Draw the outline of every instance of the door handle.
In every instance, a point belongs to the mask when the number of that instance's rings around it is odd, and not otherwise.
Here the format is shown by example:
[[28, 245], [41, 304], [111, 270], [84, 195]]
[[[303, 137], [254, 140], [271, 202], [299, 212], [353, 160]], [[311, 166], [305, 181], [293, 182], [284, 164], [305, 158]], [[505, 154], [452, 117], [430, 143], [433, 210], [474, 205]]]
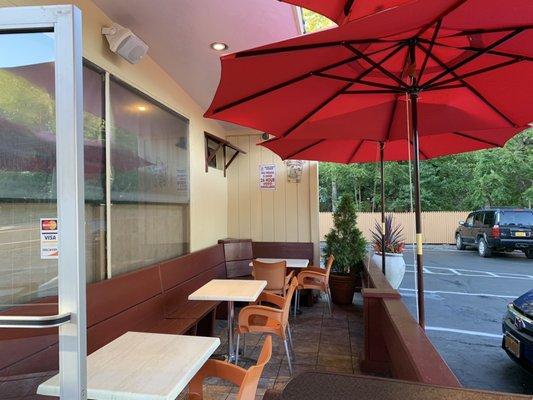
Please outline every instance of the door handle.
[[71, 318], [71, 313], [61, 313], [63, 314], [44, 316], [0, 316], [0, 328], [44, 328], [57, 327], [66, 323], [70, 322]]

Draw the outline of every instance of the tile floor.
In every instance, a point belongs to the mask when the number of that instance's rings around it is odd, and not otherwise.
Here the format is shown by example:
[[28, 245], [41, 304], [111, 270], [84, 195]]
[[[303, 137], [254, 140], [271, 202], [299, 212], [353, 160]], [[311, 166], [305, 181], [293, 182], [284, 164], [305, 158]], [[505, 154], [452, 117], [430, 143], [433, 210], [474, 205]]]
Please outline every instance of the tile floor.
[[[357, 295], [353, 305], [344, 307], [334, 306], [332, 318], [328, 315], [326, 303], [320, 302], [311, 307], [301, 307], [302, 314], [290, 318], [296, 359], [293, 363], [294, 375], [306, 371], [327, 371], [347, 373], [360, 373], [359, 366], [360, 353], [363, 348], [363, 316], [362, 299]], [[273, 355], [262, 374], [257, 393], [257, 399], [262, 399], [264, 392], [270, 388], [282, 389], [290, 378], [282, 340], [273, 337]], [[215, 378], [209, 378], [204, 384], [204, 399], [228, 400], [235, 399], [238, 389], [231, 384]], [[245, 358], [249, 359], [238, 364], [245, 368], [255, 363], [260, 352], [263, 341], [263, 335], [247, 334]], [[226, 323], [222, 321], [217, 321], [217, 331], [222, 343], [217, 353], [224, 354], [227, 348]]]

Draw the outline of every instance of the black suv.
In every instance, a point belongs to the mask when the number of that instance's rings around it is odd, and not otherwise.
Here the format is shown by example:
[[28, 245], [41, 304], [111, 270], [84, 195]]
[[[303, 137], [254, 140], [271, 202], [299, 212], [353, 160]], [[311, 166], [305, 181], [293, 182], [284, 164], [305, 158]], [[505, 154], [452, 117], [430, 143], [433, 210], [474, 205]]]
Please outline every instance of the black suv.
[[469, 214], [466, 221], [461, 221], [455, 233], [456, 243], [457, 249], [463, 250], [468, 246], [477, 247], [480, 256], [485, 257], [489, 257], [495, 252], [522, 250], [528, 259], [533, 259], [533, 209], [497, 208], [489, 208], [475, 211]]

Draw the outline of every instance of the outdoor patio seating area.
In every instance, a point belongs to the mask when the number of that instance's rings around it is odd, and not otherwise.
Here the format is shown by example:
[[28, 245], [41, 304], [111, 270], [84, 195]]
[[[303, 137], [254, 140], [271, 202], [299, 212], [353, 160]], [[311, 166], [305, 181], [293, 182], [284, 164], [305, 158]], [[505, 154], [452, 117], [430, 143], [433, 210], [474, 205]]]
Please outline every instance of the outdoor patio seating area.
[[[301, 307], [301, 314], [290, 317], [296, 360], [293, 366], [295, 376], [306, 371], [321, 371], [354, 374], [361, 374], [359, 363], [364, 344], [363, 331], [363, 311], [362, 298], [357, 294], [353, 306], [335, 306], [330, 318], [326, 302], [322, 300], [311, 307]], [[279, 338], [273, 337], [273, 352], [272, 357], [266, 366], [259, 382], [256, 399], [262, 399], [267, 389], [277, 391], [282, 390], [291, 378], [288, 368], [283, 343]], [[216, 378], [206, 380], [204, 391], [205, 399], [227, 400], [234, 399], [237, 392], [236, 386]], [[255, 364], [266, 335], [256, 334], [247, 334], [246, 339], [246, 351], [239, 365], [245, 368]], [[216, 353], [222, 355], [226, 352], [227, 342], [227, 325], [225, 321], [217, 321], [215, 333], [222, 341]], [[182, 393], [179, 399], [186, 399], [186, 393]]]

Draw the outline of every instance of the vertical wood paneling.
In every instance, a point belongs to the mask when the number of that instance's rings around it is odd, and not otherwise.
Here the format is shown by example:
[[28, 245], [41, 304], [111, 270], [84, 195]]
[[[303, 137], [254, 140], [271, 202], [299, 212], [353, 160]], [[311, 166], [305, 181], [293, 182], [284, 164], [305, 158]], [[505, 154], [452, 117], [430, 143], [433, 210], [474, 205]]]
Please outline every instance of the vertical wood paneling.
[[[318, 219], [318, 201], [310, 201], [311, 193], [317, 197], [318, 182], [311, 182], [310, 175], [310, 163], [305, 162], [301, 183], [288, 183], [285, 163], [276, 155], [267, 149], [256, 144], [262, 141], [259, 135], [247, 136], [230, 136], [227, 139], [247, 152], [247, 155], [239, 155], [227, 172], [228, 186], [228, 235], [237, 238], [250, 238], [257, 241], [269, 241], [310, 242], [315, 237], [318, 244], [318, 234], [317, 223], [311, 223], [312, 218]], [[276, 190], [259, 190], [259, 168], [261, 164], [276, 164]], [[312, 179], [317, 180], [316, 172]]]
[[274, 155], [273, 160], [276, 167], [276, 189], [274, 192], [274, 241], [282, 242], [286, 241], [286, 200], [285, 195], [287, 183], [287, 176], [285, 164], [278, 155]]
[[239, 233], [239, 177], [240, 165], [244, 162], [243, 158], [240, 154], [233, 162], [229, 169], [227, 174], [228, 196], [228, 237], [238, 237]]
[[[245, 237], [251, 237], [251, 215], [250, 192], [250, 157], [241, 157], [238, 167], [239, 169], [238, 197], [239, 199], [238, 203], [239, 207], [239, 234]], [[245, 136], [240, 136], [237, 141], [237, 146], [247, 153], [249, 153], [250, 143], [249, 138]]]
[[261, 162], [261, 147], [256, 145], [261, 141], [259, 136], [252, 136], [248, 137], [250, 145], [249, 152], [249, 157], [250, 161], [249, 165], [250, 169], [250, 193], [251, 215], [251, 237], [258, 241], [263, 241], [262, 216], [262, 199], [261, 192], [258, 190], [259, 186], [259, 176], [258, 169]]
[[[260, 190], [262, 201], [262, 213], [263, 241], [274, 241], [274, 190]], [[273, 163], [273, 153], [269, 150], [261, 146], [261, 164], [269, 164]], [[259, 173], [259, 165], [254, 166], [256, 175]], [[276, 178], [276, 185], [278, 181]]]
[[310, 212], [309, 175], [309, 164], [307, 163], [306, 167], [302, 175], [301, 181], [298, 185], [298, 207], [297, 211], [298, 217], [298, 241], [303, 242], [307, 242], [311, 241], [310, 224]]

